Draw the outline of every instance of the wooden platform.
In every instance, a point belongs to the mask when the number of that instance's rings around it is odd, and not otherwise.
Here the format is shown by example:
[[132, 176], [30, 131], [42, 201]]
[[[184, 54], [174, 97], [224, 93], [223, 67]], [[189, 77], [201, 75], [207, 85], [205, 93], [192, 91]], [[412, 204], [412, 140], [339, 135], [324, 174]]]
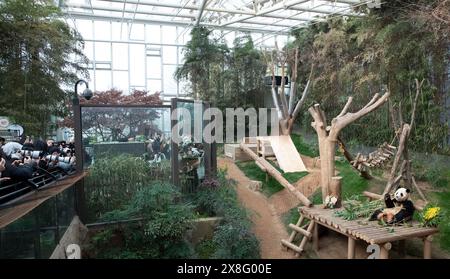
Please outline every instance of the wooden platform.
[[25, 215], [44, 202], [62, 192], [73, 185], [87, 175], [85, 173], [78, 175], [73, 175], [69, 176], [63, 180], [57, 181], [37, 191], [34, 191], [9, 204], [3, 205], [0, 210], [0, 229], [10, 224]]
[[322, 206], [315, 206], [313, 207], [303, 207], [299, 208], [299, 213], [306, 218], [314, 221], [318, 224], [326, 227], [349, 237], [349, 250], [348, 254], [351, 259], [354, 255], [354, 241], [357, 239], [362, 240], [370, 244], [378, 244], [381, 248], [381, 258], [388, 258], [388, 252], [391, 248], [391, 242], [404, 240], [414, 238], [423, 238], [424, 242], [424, 258], [431, 258], [431, 236], [438, 232], [438, 228], [422, 227], [416, 222], [399, 226], [385, 226], [379, 225], [377, 221], [370, 222], [363, 220], [358, 220], [348, 221], [338, 217], [334, 216], [334, 210], [330, 209], [323, 209]]

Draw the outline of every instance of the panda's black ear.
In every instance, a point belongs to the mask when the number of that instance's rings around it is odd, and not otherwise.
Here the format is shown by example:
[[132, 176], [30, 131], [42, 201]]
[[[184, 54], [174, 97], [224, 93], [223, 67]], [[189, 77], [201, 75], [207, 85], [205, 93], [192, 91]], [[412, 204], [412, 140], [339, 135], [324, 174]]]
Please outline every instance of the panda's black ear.
[[406, 189], [406, 192], [409, 193], [412, 191], [410, 189]]

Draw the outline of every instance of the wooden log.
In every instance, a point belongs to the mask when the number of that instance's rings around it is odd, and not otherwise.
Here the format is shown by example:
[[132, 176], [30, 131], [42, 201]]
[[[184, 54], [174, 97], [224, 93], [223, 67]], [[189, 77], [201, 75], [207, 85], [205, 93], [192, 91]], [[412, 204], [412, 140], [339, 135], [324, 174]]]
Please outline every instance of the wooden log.
[[415, 179], [413, 175], [411, 178], [412, 182], [413, 185], [419, 194], [422, 199], [426, 202], [428, 203], [428, 201], [421, 190], [417, 184]]
[[404, 124], [402, 129], [402, 133], [400, 137], [399, 146], [399, 147], [392, 166], [389, 180], [383, 193], [383, 195], [390, 192], [392, 188], [393, 180], [395, 179], [395, 175], [397, 171], [398, 165], [405, 149], [406, 144], [408, 137], [410, 129], [410, 127], [408, 124]]
[[267, 172], [267, 170], [260, 162], [256, 161], [255, 160], [255, 164], [264, 172]]
[[302, 229], [302, 228], [297, 226], [293, 224], [289, 224], [288, 226], [292, 229], [299, 233], [308, 238], [311, 238], [312, 234], [306, 230]]
[[389, 251], [391, 250], [392, 246], [392, 244], [388, 242], [382, 245], [380, 245], [380, 259], [389, 259]]
[[312, 236], [313, 242], [313, 250], [317, 252], [318, 250], [319, 252], [319, 234], [318, 232], [319, 228], [319, 224], [317, 224], [314, 226], [313, 233], [313, 238]]
[[[307, 229], [307, 232], [311, 233], [313, 230], [316, 223], [314, 220], [311, 220], [311, 221]], [[304, 237], [301, 242], [299, 246], [299, 247], [302, 251], [304, 250], [304, 246], [305, 246], [308, 239], [309, 238]]]
[[431, 235], [424, 238], [424, 259], [431, 259], [431, 249], [432, 241], [433, 239]]
[[256, 154], [243, 143], [240, 144], [242, 150], [252, 157], [252, 159], [256, 161], [254, 162], [259, 162], [267, 171], [270, 175], [276, 179], [280, 184], [286, 188], [298, 198], [304, 205], [308, 207], [312, 206], [312, 204], [310, 200], [301, 193], [291, 184], [283, 177], [281, 173], [266, 160], [265, 159], [260, 157]]
[[348, 237], [348, 259], [354, 259], [355, 257], [355, 244], [356, 242], [354, 238], [352, 237]]
[[283, 245], [293, 250], [298, 253], [301, 253], [303, 250], [299, 247], [283, 239], [282, 238], [281, 242]]

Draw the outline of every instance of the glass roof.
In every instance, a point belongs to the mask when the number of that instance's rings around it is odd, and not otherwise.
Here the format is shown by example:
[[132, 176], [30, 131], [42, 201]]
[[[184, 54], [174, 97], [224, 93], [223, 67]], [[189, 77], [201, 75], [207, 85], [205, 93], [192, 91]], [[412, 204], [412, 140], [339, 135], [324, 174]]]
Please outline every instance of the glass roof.
[[59, 2], [65, 14], [75, 18], [82, 18], [98, 20], [113, 20], [130, 22], [149, 23], [190, 27], [200, 25], [217, 29], [234, 30], [266, 33], [287, 34], [291, 28], [306, 26], [309, 23], [323, 20], [327, 17], [344, 16], [362, 16], [354, 12], [353, 7], [364, 5], [375, 0], [331, 0], [327, 1], [321, 0], [252, 0], [182, 0], [178, 1], [170, 0], [67, 0]]

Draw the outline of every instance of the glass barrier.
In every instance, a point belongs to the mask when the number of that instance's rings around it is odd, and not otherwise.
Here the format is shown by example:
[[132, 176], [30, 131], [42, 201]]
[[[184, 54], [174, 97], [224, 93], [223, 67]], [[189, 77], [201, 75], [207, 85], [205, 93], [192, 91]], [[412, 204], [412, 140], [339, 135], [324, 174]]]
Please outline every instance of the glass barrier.
[[70, 187], [61, 193], [47, 200], [27, 214], [5, 227], [0, 229], [0, 259], [14, 259], [39, 258], [46, 259], [50, 257], [60, 239], [67, 229], [75, 214], [75, 187]]
[[137, 191], [149, 185], [156, 180], [171, 181], [171, 138], [170, 107], [99, 106], [81, 106], [82, 138], [85, 162], [84, 167], [89, 169], [89, 174], [85, 180], [85, 196], [88, 216], [86, 222], [96, 222], [106, 213], [120, 208], [129, 202]]
[[[178, 155], [180, 178], [180, 183], [183, 192], [193, 193], [197, 188], [197, 187], [205, 177], [205, 146], [203, 140], [203, 129], [205, 125], [203, 120], [204, 104], [200, 102], [177, 100], [178, 122], [179, 127], [188, 127], [184, 122], [186, 121], [190, 121], [190, 131], [185, 131], [181, 128], [179, 134], [184, 136], [178, 148]], [[185, 113], [189, 111], [189, 116], [187, 119]]]

